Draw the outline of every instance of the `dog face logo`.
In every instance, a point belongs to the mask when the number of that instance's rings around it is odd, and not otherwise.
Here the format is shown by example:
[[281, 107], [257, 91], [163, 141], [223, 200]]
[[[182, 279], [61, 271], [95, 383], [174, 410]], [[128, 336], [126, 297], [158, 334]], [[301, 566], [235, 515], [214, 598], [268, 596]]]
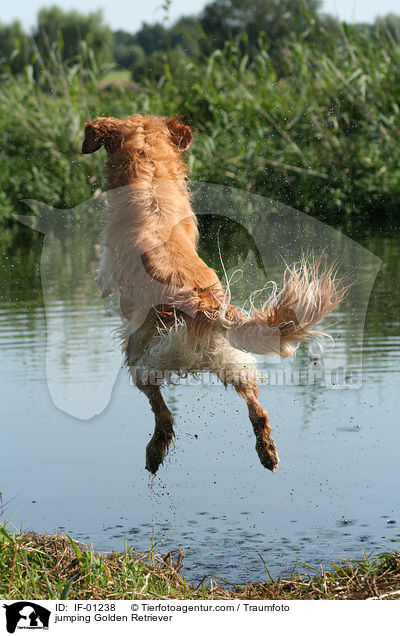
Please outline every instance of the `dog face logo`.
[[47, 609], [33, 602], [27, 601], [20, 601], [8, 605], [4, 604], [6, 616], [6, 626], [7, 632], [13, 634], [16, 629], [48, 629], [49, 621], [51, 612]]

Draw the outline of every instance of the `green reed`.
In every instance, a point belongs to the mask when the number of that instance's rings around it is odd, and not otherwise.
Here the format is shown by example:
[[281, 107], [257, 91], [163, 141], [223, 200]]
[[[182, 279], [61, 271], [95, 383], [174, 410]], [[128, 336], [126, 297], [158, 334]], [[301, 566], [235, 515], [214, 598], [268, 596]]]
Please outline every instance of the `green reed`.
[[233, 186], [263, 195], [340, 225], [356, 222], [399, 224], [400, 164], [398, 160], [400, 92], [400, 46], [386, 31], [374, 36], [354, 26], [344, 26], [342, 35], [331, 53], [320, 52], [311, 44], [295, 38], [283, 51], [279, 72], [260, 41], [258, 54], [249, 55], [240, 42], [227, 42], [223, 49], [214, 51], [208, 58], [195, 61], [183, 55], [162, 54], [157, 73], [150, 78], [142, 74], [113, 82], [109, 66], [98, 66], [90, 48], [83, 46], [80, 58], [68, 65], [63, 64], [56, 44], [50, 45], [46, 60], [38, 54], [18, 77], [3, 69], [0, 90], [0, 224], [10, 224], [13, 212], [23, 210], [20, 198], [35, 198], [57, 207], [74, 207], [102, 188], [103, 152], [87, 157], [80, 153], [84, 121], [99, 115], [123, 117], [138, 111], [166, 115], [178, 114], [187, 118], [197, 130], [196, 141], [187, 156], [193, 179]]

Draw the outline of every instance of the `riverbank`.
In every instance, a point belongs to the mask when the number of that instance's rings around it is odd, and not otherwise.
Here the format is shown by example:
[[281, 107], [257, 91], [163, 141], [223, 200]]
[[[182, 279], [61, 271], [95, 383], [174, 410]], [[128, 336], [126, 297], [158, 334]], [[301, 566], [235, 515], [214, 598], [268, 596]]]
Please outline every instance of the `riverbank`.
[[400, 599], [400, 552], [396, 551], [379, 554], [372, 558], [365, 556], [362, 561], [345, 561], [332, 565], [331, 569], [305, 576], [295, 572], [289, 575], [281, 575], [273, 581], [265, 567], [266, 581], [261, 583], [249, 583], [244, 586], [236, 586], [215, 580], [201, 581], [197, 584], [187, 583], [182, 572], [183, 554], [179, 551], [163, 555], [152, 549], [140, 555], [127, 546], [123, 553], [100, 554], [76, 542], [66, 534], [41, 535], [30, 532], [26, 533], [13, 532], [0, 523], [0, 598], [12, 600], [17, 599], [174, 599], [201, 600], [246, 599], [257, 600], [272, 599], [276, 600], [347, 599]]

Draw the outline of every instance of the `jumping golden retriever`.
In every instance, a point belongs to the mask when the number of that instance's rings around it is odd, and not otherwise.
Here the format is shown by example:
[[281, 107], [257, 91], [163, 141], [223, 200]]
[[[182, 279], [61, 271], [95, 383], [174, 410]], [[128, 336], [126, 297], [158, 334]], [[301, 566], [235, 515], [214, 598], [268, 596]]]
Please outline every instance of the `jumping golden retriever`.
[[296, 347], [292, 344], [311, 339], [315, 325], [334, 309], [347, 291], [339, 285], [335, 267], [321, 266], [321, 261], [302, 258], [300, 265], [287, 269], [282, 288], [263, 308], [249, 313], [229, 303], [229, 295], [214, 271], [199, 256], [196, 248], [198, 233], [196, 216], [191, 208], [184, 164], [180, 155], [193, 143], [192, 129], [179, 119], [140, 115], [133, 115], [124, 119], [99, 117], [86, 124], [82, 153], [92, 153], [104, 146], [108, 154], [106, 174], [109, 197], [109, 209], [104, 240], [104, 250], [97, 279], [103, 298], [117, 290], [122, 324], [121, 330], [124, 354], [135, 384], [148, 398], [155, 417], [155, 431], [146, 451], [146, 468], [155, 475], [174, 436], [172, 415], [164, 401], [160, 389], [161, 379], [171, 373], [214, 372], [225, 385], [232, 385], [246, 402], [256, 439], [256, 450], [262, 465], [274, 472], [279, 460], [271, 434], [268, 415], [257, 399], [256, 366], [252, 353], [261, 354], [275, 352], [284, 357], [291, 355]]

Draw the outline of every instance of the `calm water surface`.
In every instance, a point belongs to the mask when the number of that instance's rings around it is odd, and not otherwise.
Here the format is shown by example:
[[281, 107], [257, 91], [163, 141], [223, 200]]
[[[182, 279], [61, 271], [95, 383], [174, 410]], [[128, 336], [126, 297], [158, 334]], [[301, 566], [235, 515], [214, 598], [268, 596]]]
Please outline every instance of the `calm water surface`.
[[[39, 275], [40, 249], [23, 243], [3, 250], [0, 303], [0, 397], [2, 420], [0, 475], [4, 519], [11, 519], [14, 525], [40, 532], [64, 531], [102, 551], [123, 550], [125, 539], [136, 551], [150, 548], [153, 529], [158, 548], [164, 552], [181, 547], [185, 553], [184, 566], [187, 579], [198, 582], [204, 575], [222, 577], [235, 583], [265, 578], [262, 557], [272, 575], [291, 568], [298, 562], [324, 566], [342, 557], [353, 559], [369, 553], [398, 548], [400, 537], [400, 415], [400, 239], [380, 235], [361, 242], [383, 261], [369, 304], [364, 336], [346, 330], [339, 318], [330, 330], [335, 339], [335, 347], [326, 346], [323, 362], [310, 359], [308, 348], [301, 349], [294, 360], [281, 363], [279, 368], [303, 372], [341, 357], [357, 368], [363, 352], [362, 386], [358, 389], [336, 390], [319, 386], [260, 386], [260, 402], [268, 409], [282, 464], [275, 475], [260, 467], [245, 406], [232, 389], [225, 390], [219, 383], [178, 385], [166, 389], [166, 400], [176, 415], [176, 443], [155, 479], [145, 471], [145, 448], [153, 429], [153, 417], [145, 397], [130, 385], [126, 371], [120, 369], [120, 356], [111, 334], [119, 321], [99, 303], [94, 286], [81, 281], [70, 297], [48, 294], [45, 311]], [[99, 414], [89, 419], [80, 419], [55, 407], [73, 403], [77, 414], [87, 415], [94, 395]], [[55, 257], [59, 277], [67, 279], [75, 265], [61, 252]], [[46, 380], [46, 318], [54, 353], [47, 360], [51, 383]]]

